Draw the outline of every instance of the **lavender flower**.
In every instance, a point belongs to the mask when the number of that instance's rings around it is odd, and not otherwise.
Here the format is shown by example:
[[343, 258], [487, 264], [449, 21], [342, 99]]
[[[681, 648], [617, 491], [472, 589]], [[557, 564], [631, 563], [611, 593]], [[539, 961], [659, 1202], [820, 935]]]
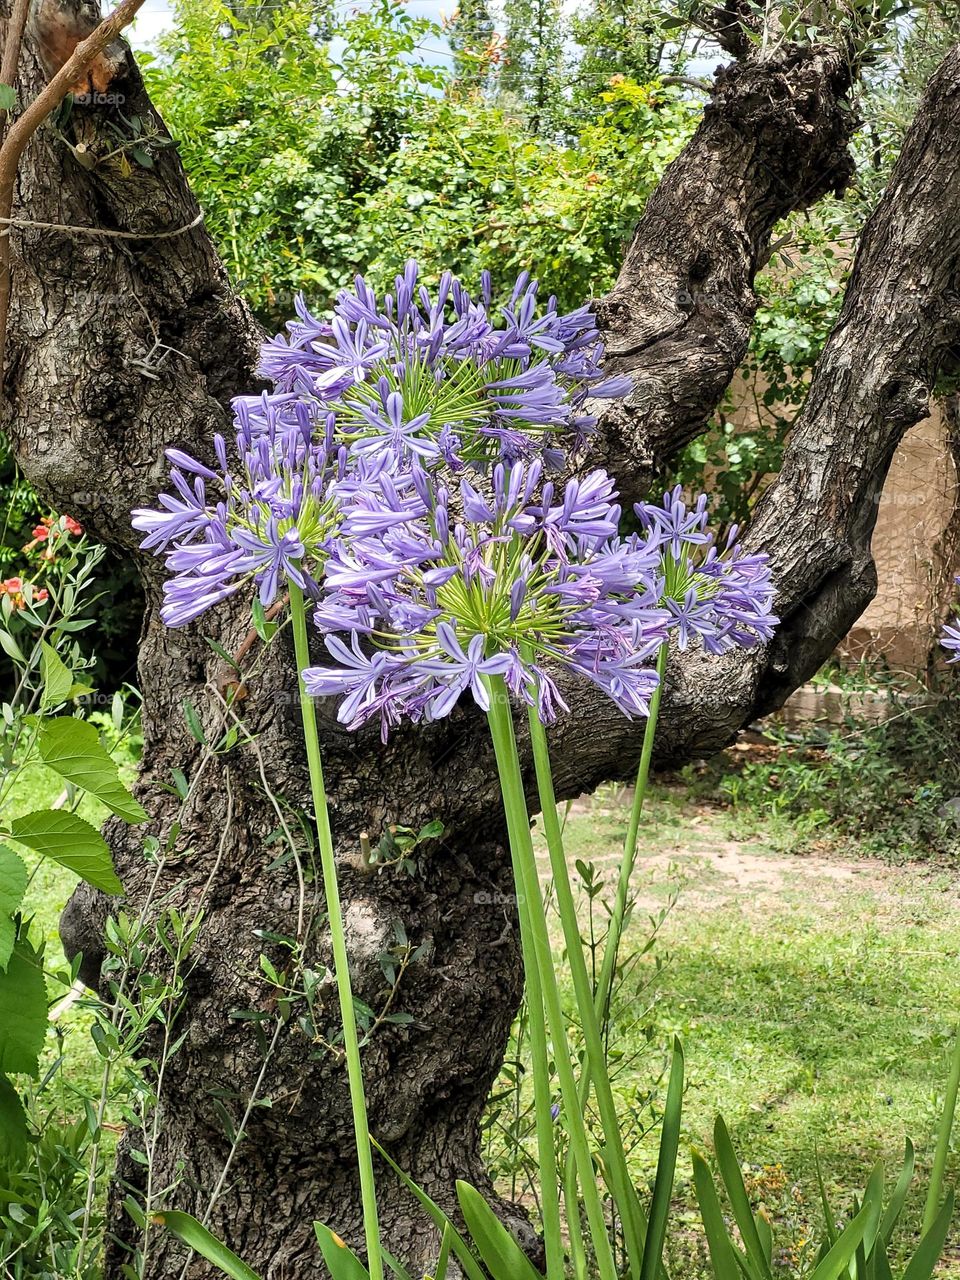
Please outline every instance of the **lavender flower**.
[[485, 676], [501, 675], [512, 693], [532, 706], [546, 723], [567, 707], [553, 676], [562, 667], [598, 685], [626, 715], [645, 716], [657, 678], [648, 661], [666, 636], [667, 613], [657, 607], [658, 585], [650, 570], [659, 565], [659, 549], [638, 544], [626, 548], [616, 537], [620, 511], [611, 479], [601, 470], [568, 485], [561, 498], [550, 483], [542, 484], [542, 465], [517, 462], [510, 468], [497, 464], [491, 476], [475, 485], [463, 477], [455, 494], [420, 470], [398, 479], [384, 471], [366, 485], [344, 485], [342, 534], [327, 560], [324, 590], [315, 618], [335, 665], [306, 669], [303, 680], [311, 695], [344, 697], [337, 716], [352, 729], [377, 716], [384, 736], [403, 717], [433, 721], [449, 714], [462, 694], [470, 693], [481, 709], [489, 707]]
[[332, 419], [317, 442], [310, 417], [296, 397], [264, 397], [235, 401], [237, 467], [230, 469], [224, 437], [213, 438], [219, 470], [213, 470], [178, 449], [166, 450], [175, 494], [161, 494], [158, 508], [133, 511], [133, 526], [147, 535], [140, 545], [162, 555], [174, 576], [165, 583], [161, 615], [168, 626], [183, 626], [248, 583], [257, 584], [261, 605], [269, 606], [281, 591], [281, 580], [289, 580], [316, 597], [316, 579], [339, 521], [339, 509], [331, 483], [344, 475], [345, 455], [335, 451]]
[[[960, 661], [960, 620], [955, 619], [953, 625], [945, 624], [940, 642], [941, 646], [949, 652], [951, 656], [947, 660], [951, 663]], [[955, 582], [960, 584], [960, 577], [956, 577]]]
[[660, 604], [667, 610], [681, 650], [695, 638], [700, 638], [709, 653], [720, 654], [738, 646], [747, 647], [769, 640], [779, 619], [771, 612], [774, 592], [766, 554], [744, 556], [736, 542], [737, 526], [731, 528], [723, 551], [717, 552], [713, 536], [707, 529], [707, 500], [704, 494], [688, 509], [679, 486], [664, 494], [662, 506], [640, 503], [634, 507], [645, 533], [644, 549], [660, 546]]
[[428, 465], [441, 462], [452, 468], [538, 458], [559, 465], [566, 447], [584, 442], [595, 421], [584, 411], [588, 397], [626, 394], [630, 379], [604, 379], [601, 369], [603, 347], [588, 307], [560, 316], [554, 297], [539, 308], [536, 282], [523, 272], [499, 318], [492, 311], [489, 274], [484, 275], [480, 300], [475, 300], [449, 272], [444, 274], [435, 297], [418, 282], [418, 264], [410, 261], [392, 291], [380, 300], [362, 277], [339, 295], [330, 325], [312, 316], [302, 298], [297, 301], [298, 319], [262, 349], [261, 372], [275, 382], [278, 394], [298, 398], [316, 422], [334, 412], [338, 431], [353, 452], [369, 456], [387, 449], [397, 463]]

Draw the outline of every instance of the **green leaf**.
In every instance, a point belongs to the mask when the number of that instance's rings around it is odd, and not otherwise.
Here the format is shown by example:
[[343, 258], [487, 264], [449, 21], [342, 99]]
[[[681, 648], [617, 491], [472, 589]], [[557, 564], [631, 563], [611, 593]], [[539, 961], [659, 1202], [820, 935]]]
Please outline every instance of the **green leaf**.
[[486, 1267], [497, 1280], [541, 1280], [540, 1276], [518, 1244], [502, 1224], [479, 1192], [468, 1183], [458, 1180], [456, 1186], [459, 1203], [472, 1241]]
[[641, 1280], [655, 1280], [661, 1263], [666, 1235], [677, 1161], [683, 1097], [684, 1063], [683, 1052], [679, 1040], [675, 1038], [664, 1113], [662, 1122], [659, 1155], [641, 1269]]
[[14, 839], [42, 856], [47, 857], [75, 873], [92, 886], [110, 894], [122, 894], [123, 888], [114, 870], [109, 847], [93, 826], [76, 815], [60, 811], [41, 810], [15, 819], [11, 824], [9, 835]]
[[8, 84], [0, 82], [0, 110], [9, 112], [15, 109], [17, 102], [17, 95], [14, 87]]
[[27, 1152], [28, 1131], [26, 1117], [18, 1094], [12, 1083], [4, 1075], [0, 1075], [0, 1164], [7, 1162], [15, 1167], [22, 1162]]
[[189, 700], [183, 699], [182, 706], [187, 726], [191, 734], [200, 745], [206, 745], [205, 734], [200, 719], [194, 706]]
[[46, 641], [41, 641], [40, 669], [43, 685], [41, 705], [45, 709], [57, 706], [71, 699], [91, 692], [91, 686], [75, 682], [74, 674], [62, 661], [55, 648]]
[[880, 1225], [880, 1236], [884, 1244], [888, 1244], [902, 1212], [913, 1176], [915, 1164], [915, 1154], [913, 1145], [908, 1136], [906, 1140], [904, 1158], [896, 1186]]
[[752, 1274], [759, 1280], [770, 1280], [770, 1272], [749, 1201], [736, 1155], [723, 1119], [718, 1116], [714, 1128], [714, 1139], [718, 1165], [720, 1172], [741, 1237]]
[[373, 1138], [372, 1145], [422, 1206], [441, 1235], [449, 1228], [452, 1250], [469, 1280], [487, 1280], [462, 1237], [448, 1217], [439, 1207], [401, 1168]]
[[12, 953], [16, 934], [13, 916], [21, 905], [28, 881], [27, 869], [21, 858], [13, 851], [0, 843], [0, 971], [5, 969]]
[[166, 1211], [153, 1215], [151, 1220], [157, 1225], [164, 1226], [188, 1247], [211, 1263], [232, 1280], [259, 1280], [257, 1274], [201, 1224], [197, 1219], [186, 1213], [178, 1211]]
[[954, 1195], [952, 1189], [947, 1195], [935, 1221], [921, 1241], [903, 1275], [903, 1280], [930, 1280], [942, 1252], [952, 1219], [954, 1206]]
[[445, 828], [443, 822], [439, 820], [433, 820], [422, 827], [417, 836], [417, 842], [434, 839], [438, 839], [443, 836]]
[[148, 815], [120, 780], [116, 764], [102, 745], [94, 724], [66, 715], [42, 722], [38, 742], [42, 760], [63, 778], [102, 801], [115, 814], [131, 824], [147, 821]]
[[356, 1255], [330, 1228], [318, 1222], [314, 1222], [314, 1228], [323, 1258], [333, 1280], [369, 1280], [369, 1272]]
[[41, 958], [26, 939], [16, 944], [5, 972], [0, 974], [0, 1074], [25, 1074], [36, 1078], [47, 1027], [47, 994], [43, 975]]
[[728, 1234], [720, 1203], [710, 1170], [702, 1156], [693, 1149], [692, 1158], [695, 1190], [706, 1236], [711, 1264], [715, 1280], [741, 1280], [733, 1245]]
[[815, 1166], [828, 1243], [828, 1247], [833, 1245], [837, 1239], [836, 1221], [827, 1195], [819, 1157], [819, 1152], [815, 1150]]
[[13, 636], [0, 625], [0, 647], [16, 662], [25, 665], [27, 661], [19, 646]]
[[451, 1249], [451, 1239], [449, 1229], [445, 1229], [441, 1241], [441, 1246], [436, 1265], [433, 1272], [434, 1280], [446, 1280], [447, 1273]]
[[838, 1280], [847, 1271], [866, 1232], [877, 1215], [879, 1207], [872, 1200], [865, 1204], [840, 1234], [836, 1241], [810, 1275], [810, 1280]]

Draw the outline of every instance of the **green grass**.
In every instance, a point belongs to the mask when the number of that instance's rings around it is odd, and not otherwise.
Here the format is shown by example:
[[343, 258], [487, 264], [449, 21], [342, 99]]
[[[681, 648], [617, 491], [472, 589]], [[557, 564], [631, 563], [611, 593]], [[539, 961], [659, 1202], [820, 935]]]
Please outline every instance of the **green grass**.
[[[647, 1048], [647, 1034], [661, 1047], [676, 1033], [683, 1041], [687, 1063], [685, 1142], [709, 1150], [714, 1116], [723, 1113], [749, 1174], [756, 1201], [766, 1206], [787, 1271], [822, 1232], [816, 1177], [817, 1152], [834, 1207], [845, 1209], [879, 1157], [894, 1171], [909, 1134], [917, 1147], [920, 1175], [901, 1242], [908, 1245], [918, 1222], [954, 1029], [960, 1015], [960, 877], [914, 865], [896, 868], [875, 861], [787, 855], [757, 839], [737, 839], [728, 813], [693, 803], [685, 790], [660, 788], [643, 831], [635, 886], [640, 899], [624, 950], [645, 940], [650, 926], [644, 908], [654, 911], [681, 885], [680, 897], [662, 928], [658, 952], [665, 960], [657, 1002], [622, 1049], [648, 1077], [662, 1062], [662, 1050]], [[612, 890], [626, 822], [626, 796], [609, 787], [570, 814], [566, 830], [568, 857], [590, 860], [605, 871]], [[701, 1275], [698, 1221], [692, 1196], [689, 1159], [682, 1157], [678, 1177], [672, 1249], [675, 1275]], [[625, 1006], [646, 1004], [650, 957], [629, 977], [620, 997]], [[656, 1142], [646, 1139], [630, 1156], [639, 1182], [651, 1175]], [[957, 1250], [943, 1265], [942, 1275], [960, 1276]], [[957, 1180], [958, 1162], [953, 1151], [947, 1179]]]
[[[655, 1135], [642, 1136], [652, 1117], [643, 1100], [656, 1085], [671, 1035], [681, 1035], [687, 1056], [684, 1142], [708, 1151], [715, 1113], [724, 1114], [747, 1170], [750, 1191], [772, 1220], [779, 1257], [789, 1275], [823, 1233], [815, 1179], [817, 1152], [835, 1208], [845, 1211], [878, 1157], [894, 1171], [907, 1133], [914, 1139], [921, 1173], [901, 1242], [909, 1245], [918, 1220], [954, 1027], [960, 1014], [960, 878], [914, 864], [896, 868], [874, 861], [783, 852], [783, 832], [745, 826], [734, 814], [694, 800], [682, 788], [658, 788], [643, 830], [636, 886], [639, 898], [624, 952], [646, 943], [650, 918], [680, 895], [664, 922], [657, 947], [632, 966], [620, 996], [622, 1036], [618, 1042], [617, 1093], [637, 1111], [630, 1159], [638, 1185], [650, 1180], [655, 1156]], [[627, 794], [607, 787], [592, 800], [574, 807], [565, 824], [568, 857], [594, 861], [611, 894], [625, 827]], [[687, 1153], [681, 1153], [669, 1250], [674, 1280], [706, 1276]], [[56, 922], [76, 882], [74, 876], [48, 863], [35, 878], [29, 898], [37, 926], [48, 940], [50, 968], [60, 967]], [[98, 1075], [86, 1010], [72, 1008], [61, 1021], [67, 1082], [91, 1089]], [[58, 782], [39, 769], [24, 780], [18, 812], [50, 804], [59, 792]], [[955, 1240], [942, 1266], [942, 1276], [960, 1278], [960, 1257]], [[663, 963], [652, 1005], [649, 985], [658, 957]], [[97, 823], [104, 814], [87, 801], [83, 814]], [[955, 1181], [959, 1171], [955, 1151], [947, 1175]]]

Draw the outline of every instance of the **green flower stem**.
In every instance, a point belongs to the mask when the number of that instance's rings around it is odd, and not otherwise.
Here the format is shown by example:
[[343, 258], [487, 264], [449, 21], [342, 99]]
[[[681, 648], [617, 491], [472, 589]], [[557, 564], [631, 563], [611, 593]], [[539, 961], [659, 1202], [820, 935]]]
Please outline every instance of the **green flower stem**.
[[596, 1003], [597, 1015], [602, 1025], [607, 1017], [614, 976], [627, 909], [633, 872], [636, 864], [639, 825], [649, 779], [650, 767], [665, 673], [669, 654], [669, 644], [665, 641], [660, 647], [656, 666], [659, 682], [651, 697], [631, 811], [624, 846], [613, 910], [597, 984]]
[[[618, 953], [625, 920], [632, 876], [636, 861], [639, 826], [648, 781], [664, 677], [668, 658], [669, 646], [666, 641], [660, 647], [656, 666], [659, 682], [652, 696], [645, 729], [633, 803], [621, 862], [617, 889], [594, 999], [596, 1019], [602, 1029], [609, 1015], [609, 1005]], [[593, 1077], [593, 1062], [589, 1054], [583, 1066], [579, 1087], [580, 1111], [586, 1106]], [[572, 1155], [568, 1155], [566, 1175], [570, 1174]], [[637, 1266], [636, 1255], [630, 1252], [632, 1266]], [[549, 811], [556, 815], [555, 804]]]
[[611, 1250], [586, 1129], [578, 1099], [576, 1082], [570, 1057], [565, 1025], [534, 852], [508, 693], [501, 676], [485, 677], [491, 703], [488, 718], [499, 774], [510, 843], [520, 875], [516, 890], [527, 912], [533, 947], [554, 1054], [569, 1141], [580, 1176], [581, 1193], [596, 1256], [600, 1280], [618, 1280]]
[[922, 1224], [922, 1230], [924, 1234], [932, 1227], [941, 1204], [944, 1177], [960, 1087], [960, 1027], [956, 1035], [939, 1130]]
[[370, 1280], [384, 1280], [373, 1165], [354, 1005], [331, 829], [322, 766], [314, 702], [305, 689], [302, 673], [310, 664], [306, 613], [302, 591], [291, 581], [289, 593], [303, 728], [317, 826], [321, 865], [333, 954], [336, 983], [343, 1026], [343, 1034], [358, 1162], [368, 1266]]
[[[530, 1032], [535, 1110], [535, 1120], [541, 1188], [541, 1211], [546, 1257], [546, 1280], [563, 1280], [565, 1274], [554, 1125], [551, 1107], [551, 1083], [542, 987], [536, 961], [535, 947], [529, 912], [521, 896], [518, 910]], [[514, 840], [510, 837], [511, 855], [515, 883], [520, 884], [521, 871]]]
[[608, 1073], [594, 990], [585, 960], [574, 896], [569, 876], [558, 815], [546, 733], [535, 709], [530, 707], [528, 716], [542, 818], [568, 960], [586, 1048], [586, 1057], [581, 1074], [578, 1111], [582, 1116], [586, 1102], [584, 1081], [592, 1080], [603, 1131], [612, 1192], [620, 1207], [624, 1242], [632, 1276], [639, 1276], [642, 1254], [642, 1242], [626, 1203], [630, 1181], [616, 1106]]

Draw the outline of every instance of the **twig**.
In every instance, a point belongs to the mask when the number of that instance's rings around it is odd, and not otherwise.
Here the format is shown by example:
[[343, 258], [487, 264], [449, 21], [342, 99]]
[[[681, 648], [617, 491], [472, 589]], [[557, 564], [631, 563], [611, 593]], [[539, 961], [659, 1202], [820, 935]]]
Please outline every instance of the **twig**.
[[[19, 163], [28, 143], [46, 117], [58, 107], [72, 87], [91, 66], [98, 56], [134, 18], [145, 0], [122, 0], [116, 10], [79, 44], [67, 61], [11, 126], [0, 148], [0, 217], [9, 221], [12, 211], [15, 184]], [[10, 260], [10, 235], [0, 236], [0, 374], [1, 378], [11, 291]], [[9, 49], [5, 49], [3, 62], [7, 60]]]
[[[204, 215], [202, 209], [190, 222], [173, 229], [160, 232], [139, 232], [46, 222], [14, 217], [0, 217], [0, 226], [59, 231], [64, 233], [136, 240], [160, 240], [175, 237], [192, 230], [203, 221]], [[1, 237], [9, 234], [9, 230], [0, 232]]]
[[683, 75], [673, 75], [661, 78], [660, 83], [665, 86], [678, 86], [691, 88], [697, 91], [712, 94], [714, 90], [714, 85], [707, 81]]

